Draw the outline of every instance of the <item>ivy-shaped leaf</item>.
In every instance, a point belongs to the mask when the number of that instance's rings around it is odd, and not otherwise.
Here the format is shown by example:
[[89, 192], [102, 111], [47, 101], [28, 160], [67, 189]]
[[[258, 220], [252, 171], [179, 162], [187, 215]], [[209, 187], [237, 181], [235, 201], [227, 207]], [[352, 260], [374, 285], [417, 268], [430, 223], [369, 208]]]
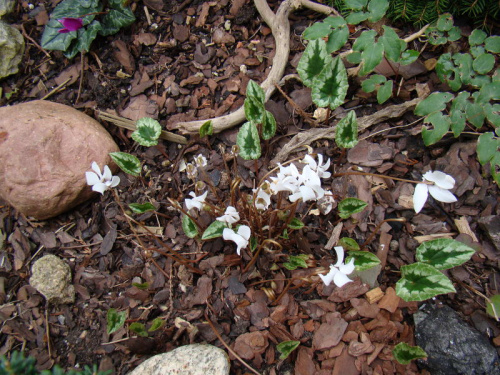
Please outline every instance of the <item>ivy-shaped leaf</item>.
[[425, 358], [429, 355], [419, 346], [411, 346], [406, 343], [402, 342], [393, 348], [392, 353], [394, 357], [400, 364], [407, 365], [413, 360], [421, 358]]
[[342, 237], [338, 242], [338, 246], [342, 246], [345, 250], [350, 251], [358, 251], [360, 248], [359, 244], [354, 240], [348, 237]]
[[198, 228], [191, 218], [190, 217], [186, 215], [182, 215], [182, 219], [181, 222], [184, 233], [190, 238], [195, 238], [198, 234]]
[[254, 160], [259, 158], [261, 154], [260, 138], [258, 132], [256, 125], [250, 122], [247, 122], [243, 124], [238, 133], [236, 142], [240, 149], [239, 154], [243, 159], [248, 160], [252, 159]]
[[462, 265], [470, 259], [475, 252], [475, 250], [461, 242], [452, 239], [442, 238], [440, 239], [436, 239], [424, 242], [416, 250], [416, 257], [417, 261], [431, 265], [439, 270], [443, 270]]
[[359, 212], [363, 211], [367, 207], [367, 203], [359, 199], [355, 198], [346, 198], [339, 202], [338, 207], [339, 216], [344, 219], [346, 219], [352, 215]]
[[367, 270], [376, 266], [380, 263], [380, 259], [374, 254], [370, 252], [366, 251], [350, 251], [344, 262], [347, 263], [354, 257], [354, 263], [356, 271], [362, 271]]
[[148, 330], [148, 332], [153, 332], [158, 330], [163, 327], [166, 323], [164, 319], [159, 318], [155, 318], [152, 322], [151, 326]]
[[119, 312], [115, 309], [114, 308], [110, 308], [107, 312], [106, 318], [107, 322], [107, 334], [111, 334], [115, 332], [123, 326], [126, 320], [127, 315], [126, 311]]
[[214, 134], [213, 133], [213, 125], [211, 120], [207, 120], [204, 124], [203, 123], [199, 130], [199, 134], [200, 138]]
[[347, 92], [348, 87], [347, 72], [341, 59], [337, 56], [334, 60], [329, 60], [322, 72], [314, 79], [314, 81], [311, 94], [313, 102], [319, 107], [329, 107], [333, 110], [339, 106], [344, 102]]
[[255, 97], [261, 104], [265, 104], [265, 93], [263, 89], [261, 88], [259, 84], [252, 80], [251, 79], [248, 83], [246, 93], [246, 97]]
[[158, 144], [158, 139], [161, 134], [161, 126], [159, 122], [151, 118], [147, 117], [144, 117], [136, 121], [136, 129], [131, 135], [134, 140], [142, 146], [150, 147]]
[[435, 295], [457, 292], [449, 279], [433, 266], [427, 264], [416, 262], [416, 263], [404, 266], [401, 266], [401, 278], [396, 284], [396, 294], [404, 300], [407, 301], [421, 301], [437, 296]]
[[123, 152], [113, 152], [109, 154], [114, 162], [118, 165], [121, 170], [133, 176], [139, 176], [141, 169], [141, 164], [138, 158], [133, 155]]
[[129, 330], [135, 333], [140, 336], [144, 337], [148, 337], [148, 333], [144, 325], [145, 324], [143, 324], [139, 322], [134, 322], [129, 325]]
[[228, 227], [222, 222], [217, 220], [216, 220], [210, 224], [205, 230], [202, 235], [201, 239], [204, 240], [212, 239], [214, 238], [221, 237], [224, 229]]
[[344, 118], [339, 121], [336, 128], [335, 141], [338, 146], [342, 148], [351, 148], [355, 146], [358, 142], [358, 131], [357, 120], [355, 112], [356, 111], [350, 110]]
[[257, 96], [246, 96], [244, 103], [244, 108], [245, 116], [248, 121], [253, 124], [262, 124], [263, 120], [266, 115], [266, 111], [264, 105]]
[[272, 138], [276, 133], [277, 126], [276, 121], [274, 115], [270, 112], [266, 110], [265, 113], [264, 117], [264, 121], [262, 123], [262, 137], [264, 140], [268, 140]]
[[142, 214], [149, 211], [155, 211], [156, 209], [154, 205], [148, 202], [142, 204], [136, 203], [132, 203], [128, 204], [129, 208], [131, 209], [133, 213], [138, 214]]
[[309, 87], [313, 87], [313, 81], [325, 67], [328, 61], [331, 61], [331, 56], [327, 53], [325, 40], [317, 39], [309, 42], [301, 58], [297, 67], [297, 71], [304, 85]]
[[102, 21], [103, 28], [101, 34], [105, 36], [114, 34], [118, 32], [122, 27], [126, 27], [130, 25], [135, 21], [135, 17], [133, 13], [129, 7], [123, 5], [127, 3], [122, 0], [108, 0], [108, 7], [110, 8], [103, 18]]
[[292, 218], [288, 226], [291, 229], [300, 229], [304, 227], [304, 223], [300, 220], [297, 218]]
[[286, 341], [279, 343], [276, 347], [277, 351], [281, 353], [280, 356], [281, 361], [285, 359], [300, 345], [300, 341]]
[[289, 258], [288, 262], [283, 263], [283, 266], [289, 270], [294, 270], [300, 267], [304, 268], [308, 268], [306, 261], [309, 259], [309, 256], [305, 254], [299, 254], [301, 255], [293, 256], [294, 255], [289, 256]]

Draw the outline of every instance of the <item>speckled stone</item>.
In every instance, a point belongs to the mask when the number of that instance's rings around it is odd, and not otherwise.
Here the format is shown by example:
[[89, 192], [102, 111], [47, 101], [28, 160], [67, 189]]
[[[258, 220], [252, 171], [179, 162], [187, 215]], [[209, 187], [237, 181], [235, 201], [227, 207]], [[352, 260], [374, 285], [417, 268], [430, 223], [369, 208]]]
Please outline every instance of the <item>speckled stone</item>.
[[32, 267], [32, 275], [30, 279], [30, 285], [43, 295], [49, 303], [56, 304], [61, 304], [74, 303], [75, 299], [75, 291], [72, 282], [70, 267], [61, 259], [54, 255], [46, 255], [34, 263]]
[[186, 375], [229, 375], [230, 371], [230, 364], [229, 359], [224, 350], [208, 344], [193, 344], [177, 348], [167, 353], [157, 355], [150, 358], [144, 362], [127, 375], [175, 375], [179, 374]]

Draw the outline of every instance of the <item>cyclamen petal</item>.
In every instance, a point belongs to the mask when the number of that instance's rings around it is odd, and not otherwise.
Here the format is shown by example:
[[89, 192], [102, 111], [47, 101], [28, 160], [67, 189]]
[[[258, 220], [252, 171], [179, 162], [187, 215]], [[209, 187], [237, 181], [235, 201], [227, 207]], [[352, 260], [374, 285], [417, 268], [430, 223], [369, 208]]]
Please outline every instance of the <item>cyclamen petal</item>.
[[247, 247], [249, 242], [250, 234], [251, 236], [251, 231], [249, 227], [244, 225], [241, 225], [236, 233], [233, 229], [228, 228], [224, 228], [223, 233], [223, 239], [233, 241], [237, 246], [236, 252], [240, 256], [241, 249]]
[[448, 190], [453, 188], [455, 184], [455, 182], [454, 178], [440, 171], [427, 171], [423, 176], [424, 179], [431, 182], [434, 182], [437, 186]]
[[335, 267], [331, 266], [330, 267], [330, 271], [325, 275], [319, 274], [318, 276], [322, 279], [323, 283], [327, 286], [329, 286], [334, 279], [335, 275], [339, 272]]
[[333, 280], [334, 282], [339, 288], [350, 282], [352, 282], [352, 280], [347, 277], [347, 275], [341, 272], [337, 272], [334, 276]]
[[417, 184], [414, 191], [413, 200], [414, 209], [416, 213], [419, 213], [425, 204], [428, 198], [428, 185], [424, 184]]
[[90, 165], [93, 171], [89, 171], [85, 173], [86, 179], [88, 185], [92, 186], [92, 190], [98, 192], [102, 194], [107, 190], [111, 188], [116, 187], [120, 182], [119, 176], [112, 176], [111, 171], [107, 165], [104, 166], [104, 174], [102, 174], [100, 169], [97, 163], [94, 162]]
[[64, 27], [57, 32], [61, 33], [66, 33], [79, 30], [79, 29], [83, 27], [83, 20], [80, 18], [66, 17], [58, 20], [63, 26]]
[[92, 186], [92, 190], [99, 193], [104, 194], [104, 193], [108, 188], [108, 186], [106, 184], [99, 182]]
[[448, 190], [435, 185], [431, 185], [427, 187], [432, 197], [433, 197], [437, 200], [446, 203], [452, 203], [457, 201], [457, 198]]
[[87, 172], [85, 174], [86, 176], [86, 180], [88, 185], [94, 185], [98, 183], [100, 183], [100, 179], [98, 175], [96, 173], [92, 172]]

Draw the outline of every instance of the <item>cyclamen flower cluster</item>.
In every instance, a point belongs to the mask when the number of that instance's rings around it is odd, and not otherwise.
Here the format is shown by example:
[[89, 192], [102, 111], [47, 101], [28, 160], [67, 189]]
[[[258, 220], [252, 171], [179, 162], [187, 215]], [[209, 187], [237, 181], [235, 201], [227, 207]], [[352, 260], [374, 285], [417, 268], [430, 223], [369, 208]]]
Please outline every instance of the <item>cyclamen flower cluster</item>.
[[[279, 165], [279, 171], [276, 176], [267, 181], [258, 189], [256, 189], [256, 208], [262, 210], [267, 209], [271, 202], [270, 198], [272, 194], [276, 194], [282, 191], [291, 193], [288, 198], [292, 203], [300, 199], [305, 202], [312, 200], [316, 201], [325, 199], [333, 204], [333, 198], [330, 192], [322, 188], [321, 183], [321, 179], [330, 177], [331, 173], [327, 171], [330, 166], [330, 159], [323, 163], [323, 155], [318, 154], [318, 162], [311, 155], [306, 155], [302, 161], [305, 165], [301, 173], [293, 163], [287, 166]], [[327, 212], [322, 213], [327, 214], [331, 209], [331, 203]]]

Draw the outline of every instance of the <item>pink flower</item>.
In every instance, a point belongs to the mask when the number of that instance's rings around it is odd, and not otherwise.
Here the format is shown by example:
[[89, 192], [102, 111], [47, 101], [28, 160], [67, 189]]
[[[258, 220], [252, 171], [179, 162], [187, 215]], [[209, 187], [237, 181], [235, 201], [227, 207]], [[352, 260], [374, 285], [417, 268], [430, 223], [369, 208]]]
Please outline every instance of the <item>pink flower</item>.
[[83, 20], [80, 18], [65, 17], [63, 18], [58, 20], [63, 26], [64, 27], [57, 32], [62, 33], [68, 33], [73, 31], [77, 31], [79, 29], [83, 27]]

